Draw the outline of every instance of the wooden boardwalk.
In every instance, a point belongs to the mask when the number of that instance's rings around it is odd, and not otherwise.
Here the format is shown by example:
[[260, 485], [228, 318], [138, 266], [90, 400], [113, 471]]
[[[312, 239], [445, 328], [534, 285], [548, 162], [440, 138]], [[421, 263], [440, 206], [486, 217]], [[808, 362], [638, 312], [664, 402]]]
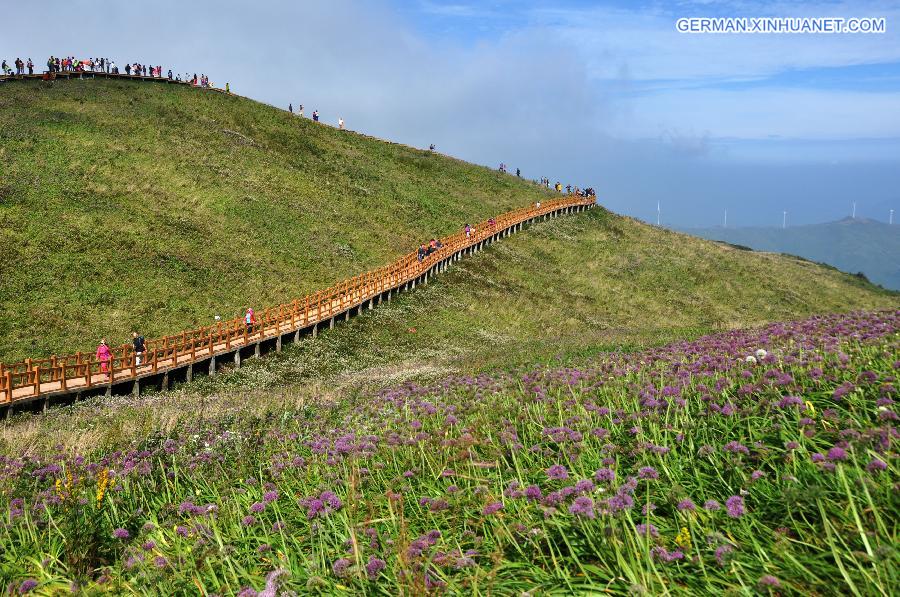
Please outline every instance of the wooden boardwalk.
[[239, 367], [242, 359], [273, 349], [280, 352], [283, 341], [298, 341], [303, 334], [315, 335], [322, 326], [333, 327], [338, 317], [350, 318], [352, 309], [372, 308], [383, 300], [390, 301], [394, 293], [427, 282], [430, 275], [443, 271], [454, 261], [516, 231], [529, 222], [588, 209], [595, 205], [597, 197], [566, 196], [506, 213], [494, 219], [476, 224], [471, 235], [460, 232], [441, 239], [442, 247], [420, 261], [415, 252], [406, 255], [389, 265], [337, 283], [329, 288], [262, 311], [253, 329], [249, 330], [241, 318], [181, 332], [177, 334], [146, 341], [146, 351], [140, 364], [130, 344], [111, 348], [112, 360], [100, 363], [93, 352], [22, 361], [8, 364], [0, 363], [0, 407], [4, 407], [8, 416], [16, 406], [42, 400], [46, 409], [52, 398], [90, 393], [139, 392], [142, 384], [167, 388], [172, 376], [191, 381], [196, 370], [214, 374], [217, 368], [229, 360]]

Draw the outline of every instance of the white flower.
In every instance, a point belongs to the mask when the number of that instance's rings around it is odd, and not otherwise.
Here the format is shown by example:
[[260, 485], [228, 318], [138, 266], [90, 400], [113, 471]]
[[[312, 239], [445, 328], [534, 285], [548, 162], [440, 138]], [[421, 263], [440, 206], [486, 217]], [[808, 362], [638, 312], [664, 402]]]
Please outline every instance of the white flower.
[[747, 363], [754, 364], [758, 361], [757, 360], [754, 356], [750, 355], [751, 356], [747, 356], [745, 360]]
[[766, 350], [762, 349], [758, 349], [755, 354], [758, 359], [762, 359], [766, 357], [768, 353], [767, 352]]

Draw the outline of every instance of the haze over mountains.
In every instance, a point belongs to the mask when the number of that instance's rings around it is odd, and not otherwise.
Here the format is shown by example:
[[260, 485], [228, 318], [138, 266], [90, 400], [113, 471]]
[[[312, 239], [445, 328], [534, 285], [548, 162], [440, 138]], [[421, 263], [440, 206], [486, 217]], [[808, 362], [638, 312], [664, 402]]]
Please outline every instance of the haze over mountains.
[[723, 228], [682, 228], [686, 232], [704, 238], [749, 247], [756, 250], [785, 253], [828, 264], [850, 273], [862, 272], [873, 282], [891, 289], [900, 289], [900, 225], [892, 225], [874, 220], [848, 217], [834, 222], [785, 228], [771, 227]]

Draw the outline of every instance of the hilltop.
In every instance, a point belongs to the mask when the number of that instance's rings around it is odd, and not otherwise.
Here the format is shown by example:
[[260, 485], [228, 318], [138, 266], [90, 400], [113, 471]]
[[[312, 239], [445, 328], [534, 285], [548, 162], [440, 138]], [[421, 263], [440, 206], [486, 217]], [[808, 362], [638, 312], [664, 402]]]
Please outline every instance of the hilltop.
[[831, 265], [843, 271], [851, 273], [861, 272], [875, 283], [891, 289], [900, 290], [900, 227], [869, 219], [847, 217], [839, 221], [792, 227], [784, 229], [771, 227], [721, 228], [706, 228], [684, 229], [687, 233], [704, 238], [750, 247], [756, 250], [777, 252], [795, 255]]

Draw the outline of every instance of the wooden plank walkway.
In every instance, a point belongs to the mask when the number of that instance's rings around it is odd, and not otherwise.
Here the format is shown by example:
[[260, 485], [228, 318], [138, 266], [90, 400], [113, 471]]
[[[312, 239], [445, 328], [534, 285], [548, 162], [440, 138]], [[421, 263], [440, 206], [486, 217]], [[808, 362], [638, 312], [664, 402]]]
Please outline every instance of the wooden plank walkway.
[[596, 204], [596, 196], [565, 196], [506, 213], [475, 225], [473, 234], [460, 232], [441, 239], [442, 247], [420, 261], [415, 252], [407, 254], [391, 264], [340, 282], [325, 290], [264, 310], [253, 330], [249, 330], [241, 318], [146, 341], [146, 352], [139, 364], [131, 344], [112, 348], [112, 360], [104, 364], [91, 352], [40, 359], [31, 359], [9, 364], [0, 363], [0, 407], [5, 406], [9, 416], [13, 406], [43, 399], [46, 407], [52, 397], [89, 392], [112, 392], [113, 387], [131, 383], [135, 393], [139, 393], [141, 381], [153, 378], [166, 388], [169, 373], [185, 369], [187, 379], [192, 379], [194, 365], [209, 363], [209, 373], [214, 374], [220, 358], [231, 356], [239, 367], [243, 352], [252, 348], [258, 357], [264, 342], [275, 341], [275, 349], [280, 350], [284, 337], [293, 334], [295, 342], [305, 330], [316, 334], [320, 325], [327, 323], [331, 328], [341, 314], [348, 320], [352, 309], [372, 308], [385, 297], [389, 301], [394, 290], [415, 288], [417, 282], [427, 283], [429, 275], [443, 271], [454, 261], [522, 228], [524, 224], [540, 219], [589, 209]]

